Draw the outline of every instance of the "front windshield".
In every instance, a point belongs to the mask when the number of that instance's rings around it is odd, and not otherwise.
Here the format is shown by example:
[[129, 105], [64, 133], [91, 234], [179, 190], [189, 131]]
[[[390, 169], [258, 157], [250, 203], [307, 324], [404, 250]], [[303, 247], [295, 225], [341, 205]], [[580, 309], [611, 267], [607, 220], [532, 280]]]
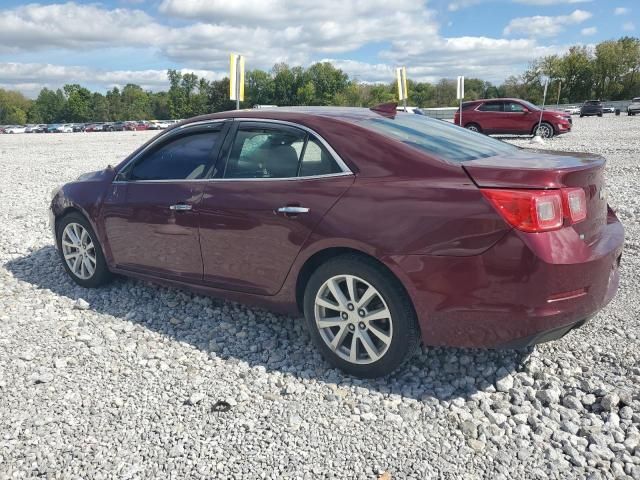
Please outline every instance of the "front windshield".
[[635, 103], [640, 103], [640, 97], [636, 97], [632, 99], [632, 102]]
[[373, 130], [385, 136], [396, 140], [427, 153], [452, 162], [461, 162], [499, 155], [510, 154], [518, 151], [517, 147], [481, 134], [470, 131], [448, 122], [420, 115], [396, 115], [395, 118], [370, 118], [362, 121], [360, 125], [368, 129]]

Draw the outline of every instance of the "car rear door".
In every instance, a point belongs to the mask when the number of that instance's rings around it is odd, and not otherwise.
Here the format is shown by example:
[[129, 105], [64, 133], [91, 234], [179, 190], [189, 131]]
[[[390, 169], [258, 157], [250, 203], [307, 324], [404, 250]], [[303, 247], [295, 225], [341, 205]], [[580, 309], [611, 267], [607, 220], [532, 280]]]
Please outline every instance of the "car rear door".
[[275, 121], [239, 121], [235, 122], [210, 181], [206, 182], [200, 207], [200, 232], [205, 284], [219, 288], [263, 295], [272, 295], [278, 292], [302, 246], [321, 219], [353, 182], [354, 176], [326, 142], [306, 128]]
[[118, 268], [191, 282], [201, 282], [203, 273], [198, 227], [198, 205], [202, 195], [204, 179], [214, 163], [227, 130], [224, 122], [214, 122], [177, 129], [162, 137], [135, 158], [120, 171], [103, 205], [102, 215], [111, 257]]
[[487, 101], [479, 106], [476, 110], [476, 114], [474, 117], [484, 133], [500, 133], [502, 123], [503, 103], [502, 101]]

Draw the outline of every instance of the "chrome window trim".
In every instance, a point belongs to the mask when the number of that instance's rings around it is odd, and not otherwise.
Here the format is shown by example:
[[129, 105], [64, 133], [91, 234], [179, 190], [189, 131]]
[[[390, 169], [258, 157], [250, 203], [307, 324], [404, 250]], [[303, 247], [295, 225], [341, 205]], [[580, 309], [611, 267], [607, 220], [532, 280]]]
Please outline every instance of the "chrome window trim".
[[[179, 126], [174, 130], [179, 130], [188, 127], [229, 121], [238, 122], [267, 123], [278, 124], [292, 127], [300, 129], [312, 135], [321, 142], [336, 162], [342, 171], [335, 173], [319, 175], [289, 177], [283, 178], [225, 178], [185, 179], [151, 180], [113, 180], [112, 184], [144, 183], [211, 182], [226, 182], [267, 181], [288, 181], [340, 177], [353, 175], [353, 173], [343, 160], [326, 140], [311, 128], [292, 122], [281, 120], [257, 118], [245, 117], [231, 117], [231, 118], [208, 120], [191, 123]], [[157, 139], [140, 152], [122, 167], [123, 170], [151, 148], [166, 135], [160, 135]]]

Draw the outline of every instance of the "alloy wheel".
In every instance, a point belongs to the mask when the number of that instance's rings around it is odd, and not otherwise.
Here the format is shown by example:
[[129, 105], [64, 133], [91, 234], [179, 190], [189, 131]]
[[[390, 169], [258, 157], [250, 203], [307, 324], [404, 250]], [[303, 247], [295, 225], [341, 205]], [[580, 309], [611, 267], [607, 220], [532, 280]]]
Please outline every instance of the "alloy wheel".
[[93, 241], [87, 229], [78, 223], [70, 223], [64, 228], [61, 240], [61, 246], [64, 259], [71, 272], [80, 279], [86, 280], [92, 277], [96, 270], [96, 253]]
[[368, 364], [379, 360], [385, 355], [391, 343], [393, 335], [393, 323], [390, 311], [383, 297], [377, 289], [361, 278], [351, 275], [339, 275], [330, 278], [320, 287], [315, 298], [315, 322], [322, 339], [333, 352], [344, 360], [354, 364]]
[[479, 131], [477, 126], [473, 125], [468, 125], [470, 126], [465, 127], [469, 130], [474, 132], [478, 132]]
[[538, 127], [536, 131], [537, 135], [538, 135], [543, 138], [550, 138], [552, 135], [551, 127], [547, 125], [543, 124]]

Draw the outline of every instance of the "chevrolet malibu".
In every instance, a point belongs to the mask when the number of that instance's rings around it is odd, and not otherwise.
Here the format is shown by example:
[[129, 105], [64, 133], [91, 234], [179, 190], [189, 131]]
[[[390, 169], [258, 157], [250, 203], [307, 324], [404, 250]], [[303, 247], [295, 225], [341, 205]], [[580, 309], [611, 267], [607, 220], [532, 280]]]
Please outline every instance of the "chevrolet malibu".
[[353, 375], [373, 378], [395, 371], [421, 344], [435, 346], [516, 348], [554, 339], [581, 325], [611, 300], [618, 286], [618, 267], [623, 245], [624, 229], [605, 200], [604, 159], [593, 155], [570, 153], [541, 153], [525, 150], [445, 122], [395, 110], [395, 104], [370, 109], [314, 107], [224, 112], [190, 119], [166, 130], [130, 154], [119, 165], [85, 175], [55, 191], [50, 210], [56, 245], [66, 273], [82, 287], [100, 287], [116, 273], [292, 314], [303, 311], [312, 339], [328, 362]]

